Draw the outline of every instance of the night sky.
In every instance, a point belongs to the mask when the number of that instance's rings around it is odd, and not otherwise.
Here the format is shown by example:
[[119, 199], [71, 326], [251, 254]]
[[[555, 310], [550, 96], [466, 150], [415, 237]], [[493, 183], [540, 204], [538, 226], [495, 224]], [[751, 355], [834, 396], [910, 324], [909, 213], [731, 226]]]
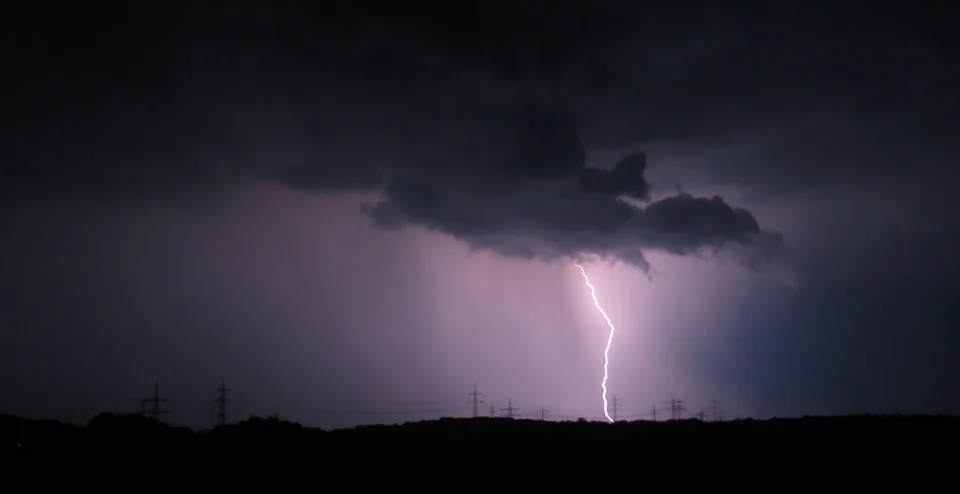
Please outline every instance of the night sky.
[[65, 4], [11, 8], [4, 17], [2, 55], [8, 90], [0, 139], [4, 177], [0, 186], [0, 412], [81, 422], [101, 411], [138, 411], [158, 380], [173, 422], [205, 428], [221, 377], [231, 389], [230, 420], [269, 414], [326, 427], [472, 414], [467, 401], [475, 381], [489, 407], [517, 406], [524, 416], [603, 419], [600, 385], [607, 328], [573, 262], [582, 263], [617, 331], [610, 354], [609, 390], [618, 397], [619, 418], [640, 419], [675, 395], [692, 415], [716, 398], [727, 418], [870, 412], [960, 413], [960, 208], [956, 207], [960, 150], [960, 70], [949, 14], [935, 4], [904, 8], [893, 3], [835, 2], [794, 8], [774, 1], [739, 10], [708, 2], [547, 1], [379, 2], [329, 0], [309, 5], [236, 2], [228, 10], [196, 2], [132, 3], [125, 9]]

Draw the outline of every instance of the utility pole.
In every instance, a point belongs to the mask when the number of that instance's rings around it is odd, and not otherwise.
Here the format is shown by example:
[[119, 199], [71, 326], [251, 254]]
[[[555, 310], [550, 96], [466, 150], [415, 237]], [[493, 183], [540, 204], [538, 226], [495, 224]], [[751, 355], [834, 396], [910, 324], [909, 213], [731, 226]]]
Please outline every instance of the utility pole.
[[233, 400], [227, 397], [227, 392], [231, 390], [225, 387], [225, 380], [221, 377], [221, 384], [218, 390], [218, 396], [213, 401], [214, 415], [215, 425], [222, 426], [226, 424], [226, 415], [227, 403]]
[[612, 417], [614, 422], [617, 422], [618, 420], [619, 402], [615, 394], [612, 396], [611, 405]]
[[677, 400], [673, 395], [671, 399], [668, 403], [670, 407], [671, 416], [671, 420], [676, 420], [683, 415], [682, 414], [686, 409], [683, 404], [683, 400]]
[[520, 411], [519, 410], [519, 409], [512, 406], [512, 399], [508, 399], [508, 407], [506, 408], [501, 409], [501, 411], [506, 412], [506, 417], [509, 418], [516, 418], [516, 412]]
[[477, 419], [478, 415], [479, 405], [486, 402], [479, 398], [483, 396], [483, 394], [477, 391], [477, 386], [474, 382], [473, 391], [468, 394], [471, 398], [468, 403], [472, 404], [473, 413], [473, 417]]
[[540, 417], [540, 421], [544, 421], [545, 419], [545, 413], [551, 411], [543, 408], [542, 408], [538, 410], [538, 412]]
[[159, 421], [161, 415], [170, 413], [170, 411], [161, 409], [161, 403], [172, 403], [172, 400], [161, 397], [159, 390], [159, 381], [155, 382], [153, 397], [149, 398], [145, 398], [141, 400], [141, 413], [158, 421]]

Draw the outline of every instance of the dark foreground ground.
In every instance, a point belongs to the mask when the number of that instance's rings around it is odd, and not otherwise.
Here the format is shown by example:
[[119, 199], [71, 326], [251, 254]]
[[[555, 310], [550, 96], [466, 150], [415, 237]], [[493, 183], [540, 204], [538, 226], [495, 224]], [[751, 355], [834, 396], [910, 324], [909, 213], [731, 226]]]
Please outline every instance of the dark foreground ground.
[[[143, 417], [102, 414], [83, 427], [0, 415], [0, 458], [16, 472], [73, 467], [107, 467], [119, 471], [150, 469], [193, 478], [227, 468], [231, 477], [260, 473], [297, 475], [303, 472], [359, 482], [399, 481], [406, 476], [455, 483], [469, 473], [479, 480], [532, 478], [573, 479], [589, 476], [634, 478], [642, 472], [677, 472], [683, 481], [704, 482], [697, 472], [717, 471], [698, 466], [726, 466], [725, 475], [741, 471], [746, 478], [766, 478], [765, 470], [735, 470], [738, 466], [786, 465], [794, 472], [787, 484], [818, 475], [831, 479], [839, 472], [863, 472], [875, 480], [900, 472], [928, 479], [951, 474], [959, 457], [956, 451], [960, 437], [960, 418], [943, 416], [856, 416], [705, 423], [701, 421], [606, 423], [487, 419], [445, 419], [392, 426], [373, 426], [327, 431], [273, 419], [256, 419], [201, 432], [167, 426]], [[658, 468], [680, 465], [684, 470]]]

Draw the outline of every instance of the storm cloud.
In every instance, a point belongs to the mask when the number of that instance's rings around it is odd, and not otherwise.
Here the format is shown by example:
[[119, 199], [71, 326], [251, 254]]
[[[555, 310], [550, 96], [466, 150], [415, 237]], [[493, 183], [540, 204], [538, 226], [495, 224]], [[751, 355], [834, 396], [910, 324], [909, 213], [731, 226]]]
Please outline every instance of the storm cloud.
[[481, 183], [504, 183], [501, 193], [473, 192], [467, 183], [449, 183], [426, 176], [408, 174], [390, 178], [383, 185], [383, 199], [363, 206], [364, 213], [379, 226], [390, 230], [414, 225], [447, 234], [470, 244], [474, 249], [488, 249], [502, 255], [554, 260], [596, 257], [628, 263], [649, 273], [651, 267], [642, 252], [650, 248], [682, 256], [714, 252], [730, 244], [738, 245], [746, 263], [758, 269], [778, 260], [785, 251], [780, 234], [763, 230], [749, 211], [729, 205], [722, 197], [695, 197], [684, 192], [649, 203], [650, 185], [645, 178], [646, 159], [644, 153], [629, 153], [609, 169], [585, 168], [584, 151], [577, 134], [558, 112], [529, 112], [509, 146], [493, 154], [492, 167], [472, 166], [470, 180], [482, 174]]
[[[598, 27], [587, 27], [576, 9], [561, 9], [537, 33], [538, 44], [530, 44], [527, 36], [539, 15], [537, 9], [516, 11], [508, 24], [496, 7], [476, 12], [500, 28], [483, 44], [465, 33], [418, 31], [416, 20], [430, 17], [409, 11], [410, 24], [395, 22], [397, 13], [381, 12], [382, 19], [365, 16], [348, 29], [322, 23], [307, 29], [292, 15], [253, 7], [232, 9], [229, 23], [216, 22], [223, 14], [197, 9], [176, 23], [151, 25], [154, 31], [168, 29], [164, 36], [140, 36], [153, 61], [127, 71], [127, 84], [117, 85], [112, 74], [97, 71], [113, 59], [136, 56], [131, 49], [109, 43], [115, 32], [87, 33], [79, 46], [42, 46], [42, 38], [24, 39], [34, 54], [30, 59], [16, 58], [20, 68], [38, 75], [14, 109], [21, 125], [4, 138], [14, 177], [5, 188], [7, 200], [82, 198], [99, 200], [176, 194], [184, 190], [212, 190], [265, 180], [308, 192], [359, 191], [380, 193], [381, 198], [364, 206], [362, 211], [380, 228], [424, 227], [503, 255], [553, 260], [593, 257], [626, 262], [650, 272], [643, 251], [653, 249], [677, 255], [699, 255], [735, 244], [751, 267], [768, 266], [785, 252], [781, 236], [763, 229], [751, 213], [717, 197], [700, 198], [681, 193], [652, 202], [645, 154], [627, 150], [611, 168], [586, 167], [590, 144], [581, 139], [586, 128], [596, 129], [603, 97], [627, 81], [598, 53], [615, 54], [632, 27], [621, 24], [617, 9], [590, 9]], [[640, 128], [603, 122], [601, 127], [628, 134]], [[451, 39], [447, 44], [432, 42], [440, 36]], [[81, 78], [86, 84], [56, 82]], [[51, 98], [63, 99], [64, 105], [51, 105]], [[435, 30], [447, 24], [425, 23]]]
[[609, 380], [625, 419], [649, 418], [650, 407], [676, 396], [694, 411], [717, 398], [727, 417], [859, 412], [958, 412], [957, 295], [960, 208], [955, 207], [959, 150], [958, 43], [952, 16], [934, 9], [849, 1], [819, 9], [773, 3], [737, 10], [723, 6], [610, 0], [441, 2], [328, 1], [267, 6], [261, 2], [165, 2], [161, 5], [67, 4], [52, 9], [16, 3], [0, 21], [7, 96], [0, 105], [7, 119], [0, 140], [5, 180], [0, 182], [1, 273], [1, 411], [85, 421], [98, 410], [133, 411], [158, 379], [178, 423], [208, 426], [209, 404], [222, 377], [236, 393], [230, 420], [267, 413], [327, 426], [423, 418], [394, 403], [443, 401], [445, 416], [470, 416], [465, 395], [476, 381], [489, 406], [552, 410], [553, 419], [599, 418], [604, 326], [571, 260], [595, 261], [585, 268], [618, 331]]

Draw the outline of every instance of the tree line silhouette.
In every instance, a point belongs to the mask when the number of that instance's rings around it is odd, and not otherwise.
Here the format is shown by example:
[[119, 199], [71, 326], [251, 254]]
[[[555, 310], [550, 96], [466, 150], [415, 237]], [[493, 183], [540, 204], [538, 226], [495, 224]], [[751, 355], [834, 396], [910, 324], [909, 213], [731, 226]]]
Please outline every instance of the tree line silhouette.
[[960, 434], [960, 418], [945, 416], [886, 416], [872, 415], [708, 422], [692, 419], [659, 422], [643, 421], [609, 423], [583, 420], [561, 422], [497, 418], [455, 418], [329, 430], [307, 427], [277, 418], [254, 418], [201, 431], [167, 425], [149, 417], [106, 413], [95, 416], [83, 427], [47, 420], [32, 420], [14, 416], [0, 416], [0, 445], [16, 464], [44, 466], [98, 464], [141, 468], [148, 464], [177, 472], [201, 472], [215, 466], [274, 470], [295, 467], [327, 469], [332, 476], [355, 470], [357, 466], [412, 468], [431, 466], [497, 465], [497, 472], [523, 475], [529, 461], [550, 465], [575, 465], [584, 472], [604, 468], [673, 463], [745, 465], [805, 462], [833, 463], [907, 460], [914, 463], [949, 451]]

